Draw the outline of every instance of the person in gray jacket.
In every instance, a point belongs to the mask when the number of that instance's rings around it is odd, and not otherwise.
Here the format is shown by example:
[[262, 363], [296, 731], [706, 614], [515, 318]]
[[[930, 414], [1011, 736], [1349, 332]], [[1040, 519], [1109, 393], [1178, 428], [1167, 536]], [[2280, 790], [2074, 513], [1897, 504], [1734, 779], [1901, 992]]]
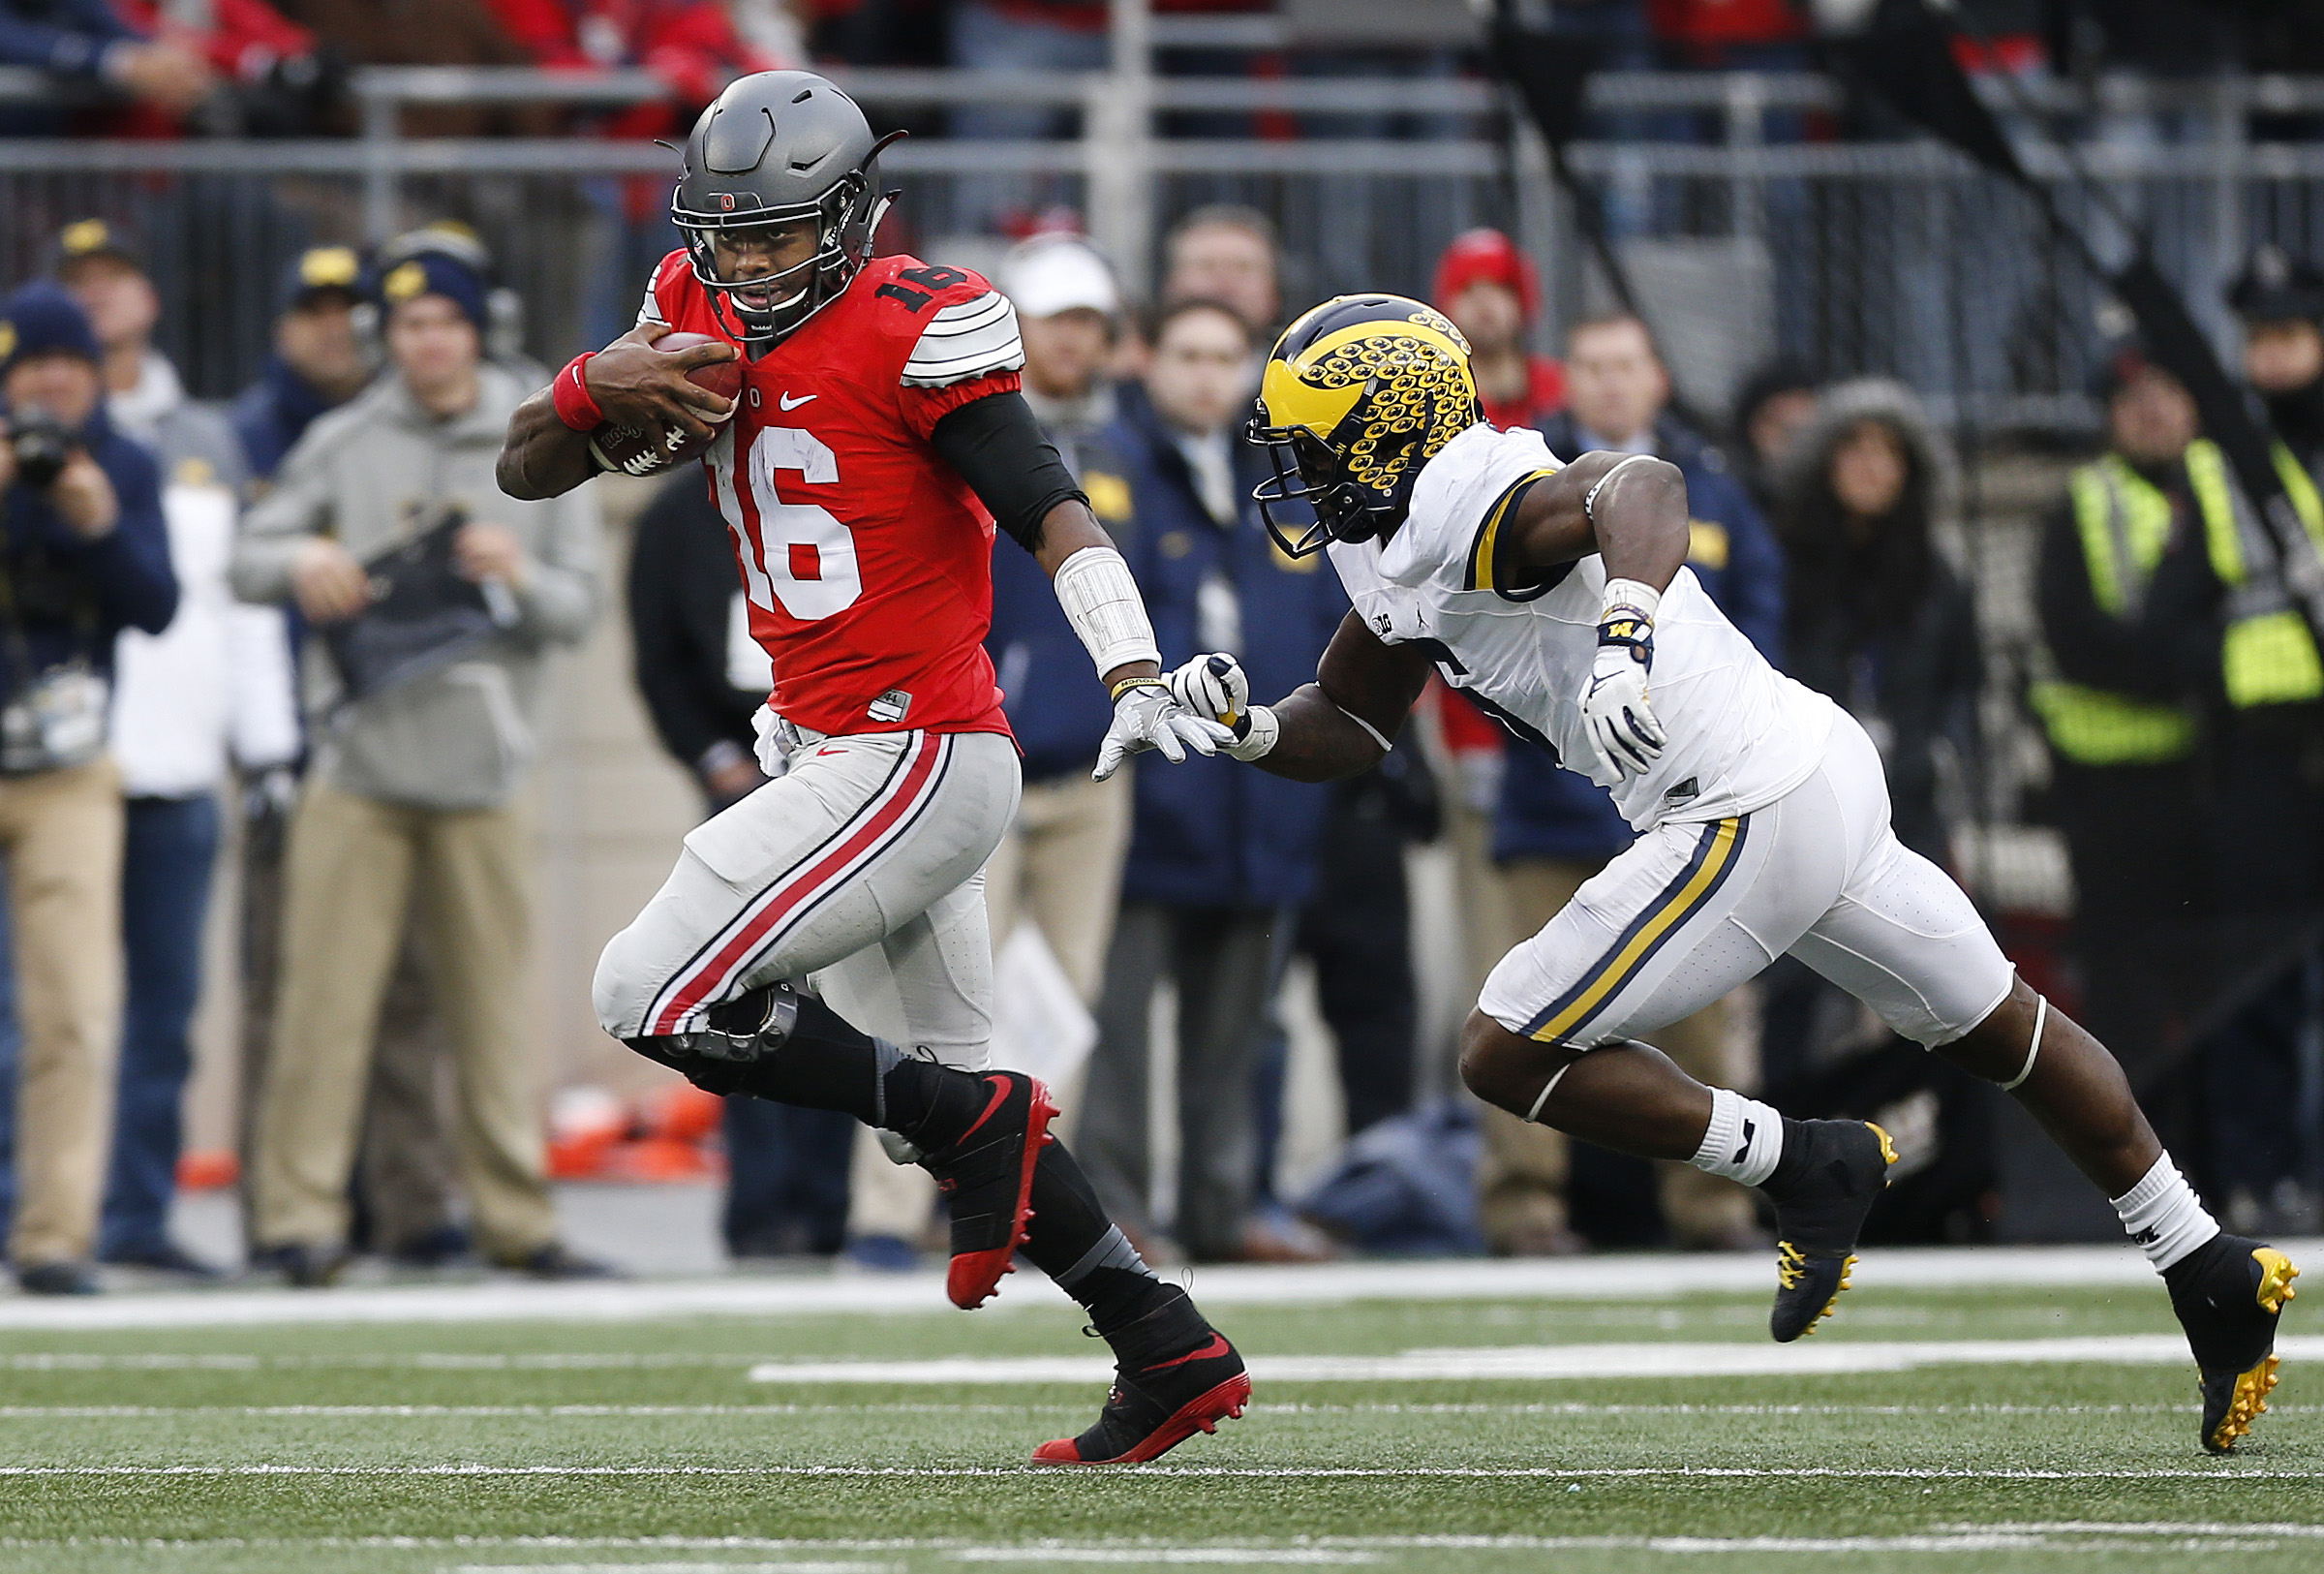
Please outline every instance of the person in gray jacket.
[[[560, 1245], [544, 1181], [536, 1066], [519, 1017], [529, 912], [527, 828], [515, 800], [531, 759], [548, 652], [580, 640], [596, 612], [597, 515], [584, 494], [526, 503], [501, 495], [492, 473], [507, 419], [529, 386], [481, 356], [487, 312], [484, 281], [455, 259], [431, 254], [399, 262], [375, 281], [389, 366], [366, 392], [317, 421], [286, 459], [274, 489], [249, 512], [232, 569], [237, 593], [253, 601], [292, 600], [318, 633], [307, 649], [314, 760], [291, 828], [285, 899], [281, 998], [259, 1109], [253, 1184], [255, 1258], [298, 1284], [328, 1283], [346, 1260], [348, 1185], [380, 1003], [409, 909], [414, 904], [437, 997], [452, 1032], [458, 1075], [460, 1162], [480, 1250], [495, 1262], [545, 1277], [591, 1277], [607, 1271]], [[428, 581], [426, 569], [387, 569], [384, 554], [447, 540], [449, 573], [427, 593], [456, 603], [464, 580], [490, 620], [414, 661], [365, 668], [350, 652], [380, 596]]]

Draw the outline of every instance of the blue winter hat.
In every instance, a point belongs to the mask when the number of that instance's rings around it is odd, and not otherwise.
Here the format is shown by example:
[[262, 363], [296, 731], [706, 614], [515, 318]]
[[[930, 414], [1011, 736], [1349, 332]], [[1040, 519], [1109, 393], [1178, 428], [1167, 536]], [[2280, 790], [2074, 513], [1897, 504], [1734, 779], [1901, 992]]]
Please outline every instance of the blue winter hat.
[[287, 310], [304, 306], [322, 294], [339, 294], [352, 304], [363, 299], [362, 267], [353, 248], [337, 245], [319, 245], [302, 251], [287, 267], [283, 276], [281, 298]]
[[0, 302], [0, 377], [23, 360], [50, 354], [72, 354], [97, 364], [103, 355], [87, 315], [75, 297], [61, 285], [44, 278], [22, 286]]
[[441, 295], [452, 301], [481, 333], [488, 328], [488, 287], [480, 273], [443, 253], [428, 252], [397, 262], [375, 278], [373, 293], [383, 315], [391, 312], [396, 305], [429, 294]]

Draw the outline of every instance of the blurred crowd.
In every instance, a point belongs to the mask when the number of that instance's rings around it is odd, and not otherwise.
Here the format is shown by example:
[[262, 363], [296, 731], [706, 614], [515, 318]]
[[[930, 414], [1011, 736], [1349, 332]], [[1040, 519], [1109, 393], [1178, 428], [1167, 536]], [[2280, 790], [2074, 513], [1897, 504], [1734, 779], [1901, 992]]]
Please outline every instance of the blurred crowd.
[[[750, 727], [770, 676], [744, 620], [724, 526], [690, 475], [658, 489], [627, 533], [603, 528], [595, 487], [544, 505], [502, 498], [490, 475], [509, 410], [548, 376], [518, 344], [520, 306], [474, 232], [439, 223], [370, 250], [312, 246], [279, 279], [264, 371], [227, 402], [194, 400], [165, 355], [166, 254], [109, 216], [63, 224], [0, 307], [0, 1205], [16, 1281], [31, 1293], [93, 1292], [102, 1263], [194, 1279], [224, 1272], [170, 1233], [212, 906], [231, 901], [240, 1012], [237, 1178], [250, 1268], [303, 1286], [331, 1283], [358, 1251], [416, 1269], [485, 1263], [552, 1280], [613, 1273], [559, 1237], [541, 1048], [521, 1018], [534, 856], [526, 808], [548, 664], [619, 609], [651, 727], [713, 813], [762, 785]], [[2094, 448], [2042, 468], [2031, 672], [1989, 671], [1994, 608], [1975, 594], [1996, 537], [1948, 437], [1908, 386], [1777, 358], [1740, 381], [1730, 409], [1690, 407], [1653, 324], [1620, 309], [1546, 324], [1538, 265], [1499, 231], [1470, 230], [1443, 251], [1426, 293], [1468, 335], [1488, 420], [1539, 427], [1561, 455], [1601, 448], [1667, 457], [1688, 478], [1691, 570], [1770, 661], [1850, 709], [1880, 744], [1903, 840], [1970, 874], [1992, 815], [1984, 752], [2022, 716], [2044, 746], [2030, 812], [2061, 832], [2077, 900], [2062, 935], [2012, 927], [2013, 952], [2122, 1055], [2232, 1229], [2324, 1227], [2324, 668], [2284, 561], [2181, 386], [2133, 335], [2112, 333], [2088, 390], [2103, 419]], [[1544, 1254], [1657, 1245], [1716, 1251], [1763, 1244], [1748, 1194], [1690, 1168], [1623, 1161], [1452, 1096], [1423, 1013], [1416, 952], [1455, 951], [1464, 991], [1629, 842], [1608, 798], [1445, 688], [1379, 770], [1326, 788], [1211, 761], [1087, 779], [1110, 712], [1038, 567], [1002, 543], [989, 645], [1025, 759], [1020, 821], [986, 872], [1004, 999], [1048, 1003], [1023, 1033], [1088, 1045], [1063, 1068], [1077, 1149], [1110, 1209], [1155, 1260], [1308, 1260], [1349, 1251]], [[0, 63], [38, 67], [73, 91], [0, 103], [0, 136], [315, 135], [352, 129], [347, 68], [369, 63], [645, 68], [669, 96], [618, 110], [450, 105], [407, 108], [411, 135], [667, 134], [736, 73], [795, 60], [1092, 70], [1106, 63], [1105, 5], [1038, 0], [0, 0]], [[1313, 267], [1253, 208], [1195, 206], [1170, 226], [1151, 300], [1130, 299], [1106, 256], [997, 176], [986, 219], [1022, 238], [993, 267], [1023, 322], [1025, 394], [1144, 585], [1166, 664], [1231, 650], [1270, 696], [1306, 680], [1346, 606], [1334, 575], [1273, 549], [1248, 502], [1257, 454], [1239, 439], [1261, 356], [1294, 309], [1283, 280]], [[1975, 1240], [1994, 1228], [1998, 1101], [1901, 1040], [1801, 967], [1787, 965], [1667, 1032], [1662, 1046], [1696, 1074], [1814, 1113], [1879, 1115], [1907, 1152], [1879, 1227], [1895, 1239]], [[841, 1117], [736, 1099], [666, 1122], [723, 1155], [725, 1247], [739, 1260], [845, 1254], [872, 1268], [923, 1260], [937, 1199]], [[2303, 47], [2184, 0], [1964, 0], [1994, 71], [2204, 73]], [[2324, 551], [2324, 277], [2311, 259], [2262, 246], [2224, 293], [2299, 524]], [[1561, 0], [1532, 8], [1613, 66], [1796, 68], [1836, 8], [1749, 0]], [[1344, 1142], [1323, 1170], [1286, 1160], [1291, 1040], [1328, 1038]], [[1275, 75], [1330, 65], [1252, 48], [1165, 51], [1165, 69]], [[1054, 133], [1049, 109], [977, 105], [930, 129], [988, 138]], [[1417, 934], [1415, 870], [1450, 866], [1453, 935]], [[1297, 117], [1177, 124], [1201, 135], [1298, 136]], [[1632, 117], [1609, 136], [1709, 137], [1684, 117]], [[392, 597], [425, 644], [384, 635], [361, 610]], [[1449, 51], [1385, 63], [1405, 73], [1465, 70]], [[1156, 0], [1162, 13], [1274, 10]]]
[[[348, 72], [359, 66], [539, 67], [564, 72], [646, 71], [662, 83], [666, 98], [624, 108], [575, 110], [548, 103], [494, 108], [441, 105], [405, 110], [409, 135], [659, 135], [738, 73], [780, 65], [1100, 71], [1110, 62], [1106, 0], [0, 0], [0, 63], [43, 71], [68, 92], [51, 103], [0, 105], [0, 136], [345, 136], [356, 127]], [[2238, 67], [2293, 72], [2324, 66], [2324, 31], [2315, 0], [2221, 7], [2199, 0], [1961, 0], [1952, 9], [1977, 43], [1968, 63], [1980, 73], [2085, 78], [2117, 69], [2178, 81]], [[1799, 71], [1815, 65], [1818, 35], [1859, 27], [1874, 9], [1856, 0], [1472, 0], [1477, 12], [1504, 11], [1527, 27], [1549, 29], [1602, 69]], [[1155, 58], [1161, 72], [1209, 76], [1437, 75], [1480, 65], [1442, 43], [1441, 18], [1397, 21], [1395, 0], [1333, 0], [1348, 15], [1312, 0], [1151, 0], [1160, 17], [1285, 15], [1293, 42], [1165, 46]], [[926, 130], [979, 137], [1041, 137], [1058, 131], [1069, 113], [1038, 105], [963, 107]], [[1300, 116], [1203, 110], [1166, 118], [1165, 131], [1210, 137], [1297, 136]], [[1686, 109], [1622, 110], [1600, 129], [1624, 140], [1716, 137], [1712, 119]], [[1401, 134], [1427, 135], [1444, 117], [1403, 116], [1369, 100], [1357, 112]], [[1785, 140], [1816, 132], [1794, 113], [1776, 132]]]
[[[241, 922], [243, 1199], [251, 1266], [300, 1285], [330, 1283], [359, 1248], [415, 1267], [481, 1261], [553, 1280], [612, 1272], [560, 1241], [546, 1176], [543, 1067], [519, 1017], [531, 898], [525, 799], [545, 664], [623, 602], [645, 712], [710, 814], [761, 786], [750, 726], [770, 675], [742, 617], [724, 526], [692, 476], [664, 482], [637, 521], [626, 569], [603, 561], [595, 489], [534, 505], [500, 497], [490, 474], [508, 412], [546, 376], [503, 341], [489, 257], [456, 225], [413, 231], [369, 256], [317, 247], [283, 277], [267, 372], [222, 409], [191, 401], [154, 344], [159, 298], [136, 235], [92, 218], [56, 234], [47, 272], [0, 298], [0, 829], [9, 892], [0, 1048], [15, 1096], [0, 1126], [11, 1262], [29, 1292], [93, 1291], [96, 1262], [210, 1277], [169, 1230], [205, 925], [225, 844]], [[1024, 756], [1024, 805], [987, 879], [1005, 992], [1053, 979], [1092, 1047], [1067, 1072], [1078, 1148], [1112, 1211], [1166, 1260], [1311, 1260], [1349, 1250], [1551, 1254], [1638, 1244], [1732, 1250], [1764, 1244], [1747, 1193], [1680, 1165], [1655, 1174], [1434, 1092], [1416, 984], [1412, 849], [1442, 846], [1468, 984], [1629, 842], [1607, 796], [1444, 689], [1380, 769], [1334, 787], [1294, 784], [1215, 759], [1089, 781], [1110, 712], [1036, 564], [1003, 542], [989, 643]], [[2023, 697], [2054, 757], [2048, 797], [2081, 895], [2059, 987], [2145, 1080], [2172, 1079], [2220, 1205], [2271, 1227], [2313, 1227], [2323, 667], [2278, 562], [2180, 384], [2124, 337], [2092, 388], [2106, 417], [2101, 449], [2072, 471], [2039, 538], [2039, 670]], [[1555, 450], [1658, 453], [1687, 475], [1691, 569], [1755, 644], [1864, 721], [1883, 752], [1901, 837], [1956, 867], [1972, 822], [1986, 683], [1954, 454], [1905, 386], [1768, 364], [1719, 420], [1681, 408], [1651, 325], [1622, 310], [1577, 318], [1542, 353], [1536, 267], [1504, 233], [1474, 230], [1441, 256], [1432, 297], [1468, 334], [1488, 419], [1540, 427]], [[1149, 306], [1126, 299], [1106, 258], [1070, 231], [1020, 242], [995, 269], [1024, 324], [1025, 394], [1145, 586], [1165, 664], [1231, 650], [1269, 694], [1306, 681], [1346, 606], [1334, 575], [1275, 550], [1248, 501], [1257, 458], [1239, 435], [1264, 350], [1288, 314], [1278, 235], [1255, 210], [1213, 205], [1179, 217]], [[1803, 970], [1785, 968], [1669, 1030], [1662, 1046], [1698, 1074], [1811, 1107], [1882, 1112], [1915, 1156], [1883, 1227], [1914, 1239], [1976, 1239], [1991, 1221], [1990, 1105]], [[737, 1258], [831, 1254], [903, 1267], [927, 1250], [934, 1197], [840, 1117], [736, 1100], [723, 1112], [727, 1247]], [[2264, 247], [2235, 286], [2249, 382], [2280, 435], [2278, 462], [2311, 538], [2324, 546], [2324, 272]], [[1301, 962], [1333, 1054], [1346, 1144], [1322, 1175], [1283, 1188], [1288, 974]], [[391, 598], [407, 619], [388, 639], [363, 609]]]

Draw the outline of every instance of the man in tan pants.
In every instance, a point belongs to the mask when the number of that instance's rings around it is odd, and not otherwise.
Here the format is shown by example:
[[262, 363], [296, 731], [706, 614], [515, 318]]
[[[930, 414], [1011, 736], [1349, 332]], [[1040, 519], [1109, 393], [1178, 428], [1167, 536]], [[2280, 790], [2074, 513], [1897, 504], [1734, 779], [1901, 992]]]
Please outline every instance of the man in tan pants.
[[178, 606], [155, 459], [113, 428], [103, 407], [98, 344], [83, 309], [57, 285], [42, 281], [0, 300], [0, 412], [44, 411], [57, 429], [45, 466], [18, 461], [16, 444], [0, 445], [0, 849], [7, 861], [22, 1044], [15, 1094], [17, 1194], [9, 1251], [21, 1288], [32, 1294], [87, 1294], [99, 1288], [90, 1267], [106, 1168], [121, 996], [120, 882], [124, 815], [119, 773], [105, 750], [109, 677], [116, 635], [126, 627], [161, 633]]
[[527, 390], [518, 377], [479, 358], [484, 284], [457, 261], [435, 255], [395, 264], [378, 284], [391, 367], [366, 393], [315, 422], [286, 460], [274, 490], [249, 513], [234, 564], [236, 590], [255, 601], [293, 596], [310, 622], [325, 631], [365, 613], [374, 593], [365, 561], [441, 520], [449, 524], [452, 570], [481, 587], [494, 629], [445, 659], [350, 695], [314, 639], [317, 758], [291, 824], [285, 880], [282, 972], [271, 1052], [260, 1097], [253, 1188], [256, 1256], [298, 1285], [328, 1283], [345, 1260], [348, 1190], [382, 996], [412, 911], [455, 1055], [459, 1163], [480, 1250], [490, 1260], [545, 1277], [586, 1277], [606, 1271], [560, 1245], [544, 1178], [537, 1049], [525, 1040], [521, 987], [530, 916], [529, 838], [516, 799], [531, 756], [547, 652], [580, 638], [594, 614], [596, 519], [587, 493], [525, 504], [500, 494], [493, 471], [508, 417]]
[[31, 1293], [85, 1293], [97, 1287], [84, 1265], [93, 1248], [107, 1158], [120, 991], [119, 891], [124, 811], [117, 771], [108, 757], [80, 765], [0, 779], [0, 845], [6, 851], [22, 1046], [15, 1093], [16, 1203], [9, 1250], [22, 1286]]

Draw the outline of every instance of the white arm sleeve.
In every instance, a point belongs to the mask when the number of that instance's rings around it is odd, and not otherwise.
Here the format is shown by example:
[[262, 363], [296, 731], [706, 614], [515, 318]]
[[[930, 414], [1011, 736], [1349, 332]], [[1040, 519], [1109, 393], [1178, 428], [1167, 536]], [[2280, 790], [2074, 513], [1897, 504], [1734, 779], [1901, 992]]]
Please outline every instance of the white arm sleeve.
[[1061, 607], [1090, 655], [1101, 677], [1125, 664], [1142, 661], [1160, 663], [1158, 647], [1137, 586], [1120, 552], [1110, 546], [1086, 546], [1070, 555], [1054, 575], [1053, 584]]

